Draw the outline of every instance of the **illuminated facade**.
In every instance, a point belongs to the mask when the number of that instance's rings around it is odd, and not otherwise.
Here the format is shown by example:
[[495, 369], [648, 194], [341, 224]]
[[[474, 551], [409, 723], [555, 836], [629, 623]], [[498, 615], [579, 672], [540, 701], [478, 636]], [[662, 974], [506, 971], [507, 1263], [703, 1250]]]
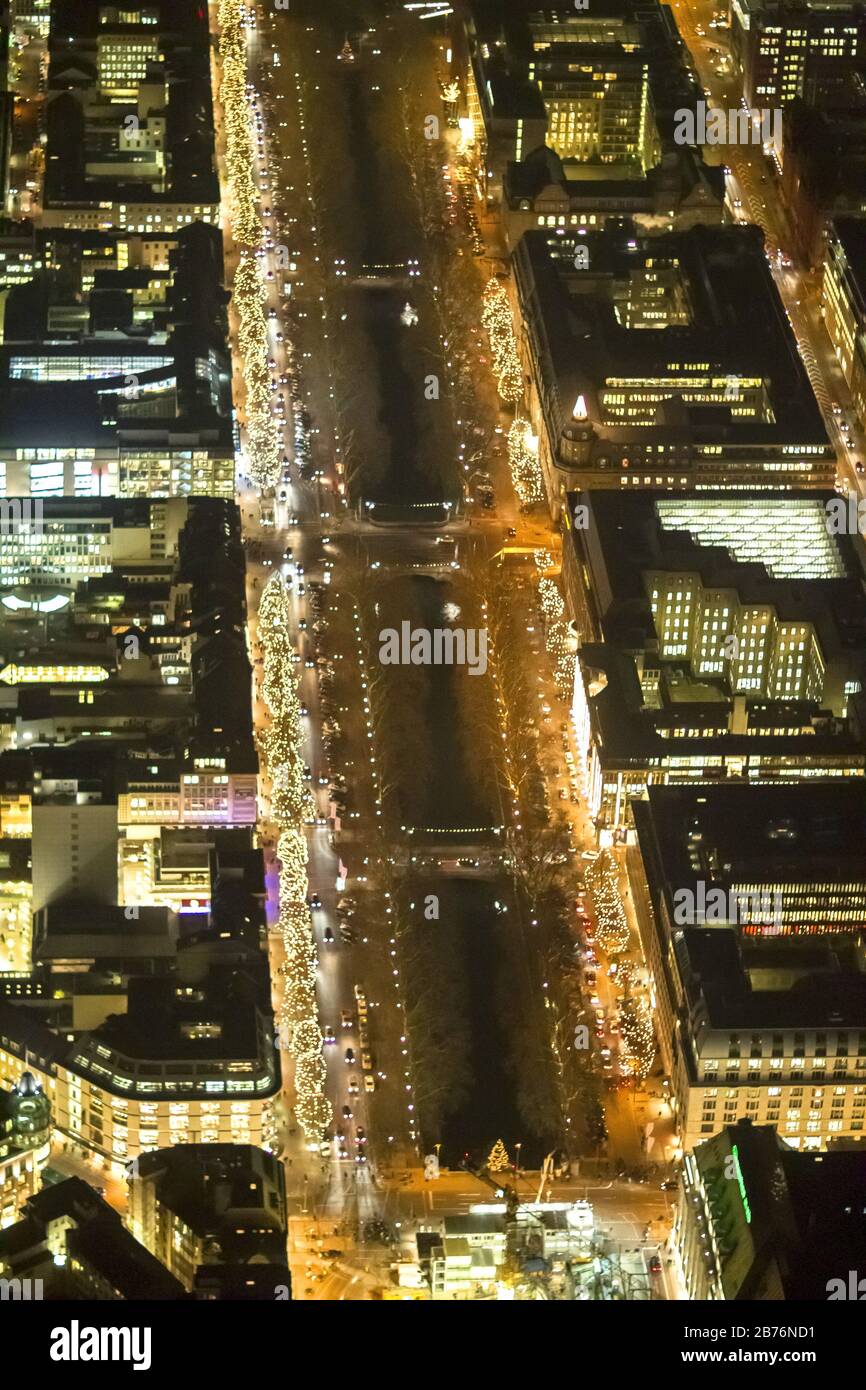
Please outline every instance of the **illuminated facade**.
[[192, 773], [181, 773], [165, 780], [142, 776], [140, 780], [130, 777], [118, 802], [118, 820], [123, 826], [192, 825], [223, 823], [235, 825], [254, 824], [258, 817], [257, 788], [257, 774], [208, 769]]
[[26, 1070], [12, 1089], [0, 1091], [0, 1230], [16, 1221], [24, 1204], [41, 1186], [41, 1174], [49, 1159], [50, 1109], [47, 1097], [33, 1074]]
[[758, 1127], [741, 1123], [726, 1125], [717, 1135], [702, 1142], [684, 1160], [671, 1243], [681, 1285], [691, 1300], [824, 1301], [842, 1284], [842, 1297], [858, 1298], [856, 1265], [863, 1244], [866, 1209], [866, 1165], [862, 1152], [841, 1149], [819, 1154], [796, 1152], [770, 1126]]
[[[572, 488], [773, 489], [834, 486], [835, 456], [771, 277], [760, 237], [749, 227], [720, 228], [699, 225], [686, 232], [647, 236], [627, 228], [571, 239], [567, 245], [540, 231], [527, 231], [513, 254], [512, 310], [524, 328], [517, 343], [528, 384], [526, 398], [552, 515], [561, 514], [566, 492]], [[718, 325], [739, 323], [747, 313], [754, 329], [747, 339]], [[578, 268], [572, 257], [578, 245], [586, 248], [589, 269]], [[676, 329], [676, 352], [669, 330]]]
[[[685, 1150], [741, 1119], [774, 1126], [792, 1148], [823, 1150], [832, 1139], [862, 1135], [866, 1118], [866, 1048], [863, 921], [866, 904], [866, 866], [859, 845], [858, 819], [866, 806], [866, 787], [860, 782], [833, 786], [681, 788], [654, 788], [633, 807], [637, 838], [627, 851], [629, 879], [650, 978], [657, 1035], [666, 1073], [671, 1077], [677, 1128]], [[705, 880], [736, 896], [766, 891], [780, 894], [781, 924], [684, 926], [677, 922], [676, 894]], [[817, 826], [826, 834], [832, 821], [832, 864], [814, 839]]]
[[[572, 710], [589, 811], [601, 836], [630, 827], [632, 800], [656, 785], [744, 780], [751, 785], [863, 778], [866, 761], [862, 698], [866, 672], [858, 643], [848, 642], [849, 623], [866, 625], [861, 585], [864, 560], [860, 538], [828, 535], [824, 497], [806, 494], [720, 496], [629, 494], [629, 501], [603, 491], [573, 495], [569, 503], [585, 508], [587, 525], [568, 527], [562, 570], [567, 608], [579, 637]], [[633, 554], [643, 557], [638, 569], [630, 562]]]
[[822, 303], [824, 307], [824, 322], [832, 342], [841, 368], [852, 395], [857, 416], [866, 420], [866, 240], [861, 222], [856, 218], [840, 217], [829, 224], [826, 249], [823, 259]]
[[528, 74], [529, 80], [538, 83], [548, 117], [547, 143], [561, 158], [638, 168], [642, 174], [654, 161], [655, 146], [650, 134], [654, 129], [652, 123], [648, 63], [638, 55], [619, 47], [602, 45], [555, 45], [543, 53], [536, 42]]
[[855, 70], [866, 52], [866, 29], [862, 15], [857, 9], [839, 4], [812, 7], [781, 3], [767, 3], [763, 0], [732, 0], [732, 50], [743, 72], [745, 99], [750, 107], [781, 106], [797, 98], [819, 103], [832, 95], [846, 75]]
[[[101, 1030], [81, 1036], [71, 1047], [45, 1029], [27, 1035], [16, 1009], [0, 1004], [0, 1084], [15, 1085], [21, 1077], [26, 1052], [28, 1065], [50, 1099], [54, 1128], [61, 1145], [101, 1161], [117, 1175], [124, 1176], [128, 1162], [142, 1153], [183, 1143], [234, 1143], [268, 1147], [275, 1135], [273, 1104], [281, 1084], [273, 1041], [273, 1021], [263, 1012], [251, 1011], [246, 1031], [252, 1047], [246, 1056], [237, 1048], [220, 1049], [219, 1040], [227, 1026], [216, 1021], [218, 1009], [211, 1010], [211, 1022], [183, 1024], [174, 1048], [165, 1052], [166, 1037], [151, 1039], [163, 1051], [155, 1056], [133, 1055], [103, 1042]], [[197, 992], [186, 991], [193, 1001]]]

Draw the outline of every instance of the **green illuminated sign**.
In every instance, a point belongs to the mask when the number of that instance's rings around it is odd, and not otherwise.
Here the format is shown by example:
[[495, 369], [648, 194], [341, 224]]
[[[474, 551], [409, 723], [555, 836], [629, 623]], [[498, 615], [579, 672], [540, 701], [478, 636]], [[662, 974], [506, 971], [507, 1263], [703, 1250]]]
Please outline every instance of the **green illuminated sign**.
[[744, 1180], [742, 1173], [739, 1159], [738, 1146], [734, 1145], [732, 1148], [732, 1155], [735, 1167], [735, 1173], [739, 1189], [747, 1223], [751, 1222], [751, 1212]]

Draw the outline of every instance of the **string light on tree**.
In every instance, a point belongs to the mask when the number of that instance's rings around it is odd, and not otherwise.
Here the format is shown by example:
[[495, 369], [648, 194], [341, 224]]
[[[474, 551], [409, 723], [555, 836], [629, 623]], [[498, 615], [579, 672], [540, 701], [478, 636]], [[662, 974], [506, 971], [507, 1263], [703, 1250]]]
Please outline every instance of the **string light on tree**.
[[289, 636], [289, 591], [279, 571], [269, 578], [259, 605], [259, 628], [263, 651], [262, 694], [273, 719], [261, 741], [272, 789], [271, 812], [278, 827], [277, 852], [280, 864], [278, 925], [285, 951], [284, 986], [280, 1030], [294, 1061], [295, 1114], [307, 1138], [318, 1140], [332, 1119], [332, 1110], [325, 1094], [326, 1071], [316, 997], [317, 957], [308, 902], [308, 848], [303, 826], [310, 815], [312, 798], [303, 776], [299, 678]]
[[607, 849], [603, 850], [589, 866], [585, 875], [586, 886], [591, 896], [596, 920], [596, 939], [602, 950], [609, 956], [621, 955], [629, 945], [629, 929], [626, 915], [619, 893], [617, 864]]
[[639, 1079], [643, 1079], [649, 1075], [655, 1055], [655, 1040], [651, 1019], [643, 1003], [635, 997], [627, 997], [622, 1000], [620, 1008], [620, 1027], [622, 1042], [622, 1049], [627, 1059], [629, 1073]]
[[512, 1166], [507, 1150], [501, 1138], [495, 1143], [488, 1157], [486, 1165], [488, 1171], [494, 1173], [506, 1171]]
[[522, 399], [524, 393], [523, 372], [516, 345], [511, 312], [505, 292], [500, 281], [494, 276], [487, 284], [483, 293], [481, 320], [487, 332], [495, 370], [498, 380], [498, 391], [501, 398], [508, 403], [513, 404]]
[[507, 447], [513, 485], [521, 505], [529, 506], [543, 499], [543, 481], [537, 448], [537, 441], [527, 420], [519, 416], [513, 422], [508, 432]]

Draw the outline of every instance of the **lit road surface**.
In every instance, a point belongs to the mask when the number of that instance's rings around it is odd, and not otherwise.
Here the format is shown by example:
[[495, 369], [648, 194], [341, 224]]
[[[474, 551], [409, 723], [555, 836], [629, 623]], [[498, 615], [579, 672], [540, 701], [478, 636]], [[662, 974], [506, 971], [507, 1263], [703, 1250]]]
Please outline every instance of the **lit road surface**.
[[[362, 947], [341, 942], [336, 908], [338, 857], [329, 844], [327, 825], [308, 828], [310, 892], [322, 899], [311, 915], [319, 956], [317, 991], [321, 1027], [334, 1029], [335, 1042], [324, 1047], [328, 1097], [334, 1109], [333, 1131], [346, 1130], [348, 1158], [340, 1160], [334, 1140], [326, 1154], [312, 1153], [291, 1117], [282, 1136], [291, 1218], [290, 1256], [295, 1287], [300, 1297], [356, 1298], [369, 1296], [364, 1262], [383, 1255], [353, 1245], [367, 1223], [379, 1214], [394, 1226], [447, 1210], [460, 1211], [490, 1195], [462, 1174], [425, 1186], [397, 1186], [391, 1173], [386, 1187], [381, 1186], [373, 1164], [356, 1164], [352, 1135], [360, 1122], [382, 1152], [383, 1135], [371, 1131], [366, 1094], [348, 1094], [350, 1075], [363, 1085], [357, 1029], [342, 1029], [342, 1011], [354, 1013], [354, 985], [368, 977]], [[320, 517], [331, 508], [329, 487], [298, 482], [294, 464], [277, 488], [273, 526], [263, 525], [256, 492], [242, 489], [244, 535], [248, 544], [248, 593], [251, 657], [258, 658], [256, 604], [272, 570], [283, 563], [287, 546], [292, 548], [292, 642], [303, 658], [309, 651], [314, 613], [309, 585], [325, 579], [322, 532], [333, 533], [334, 584], [321, 592], [330, 599], [341, 598], [345, 559], [362, 535], [366, 555], [398, 568], [426, 553], [435, 564], [446, 549], [450, 557], [456, 536], [482, 532], [498, 545], [530, 548], [552, 542], [544, 520], [522, 515], [516, 507], [501, 440], [491, 440], [489, 466], [497, 482], [496, 513], [476, 511], [434, 536], [386, 534], [348, 516]], [[271, 68], [273, 41], [265, 27], [274, 20], [260, 14], [261, 29], [250, 43], [250, 77], [258, 84], [257, 54], [270, 74], [272, 113], [263, 99], [260, 109], [268, 151], [266, 169], [269, 187], [261, 202], [273, 211], [267, 229], [277, 246], [262, 257], [267, 295], [265, 312], [276, 311], [270, 326], [271, 374], [286, 405], [284, 439], [287, 457], [293, 460], [292, 403], [280, 380], [289, 366], [286, 348], [276, 335], [292, 331], [284, 303], [275, 252], [292, 238], [291, 223], [305, 214], [302, 161], [293, 158], [290, 172], [278, 178], [292, 180], [291, 195], [276, 187], [275, 151], [268, 142], [283, 140], [275, 116], [295, 118], [294, 91], [284, 64]], [[321, 738], [322, 710], [316, 669], [300, 665], [300, 698], [307, 707], [303, 756], [312, 773], [312, 788], [320, 816], [327, 814], [327, 787], [317, 781], [342, 769], [329, 766]], [[610, 1204], [609, 1239], [632, 1249], [644, 1245], [643, 1228], [663, 1216], [666, 1207], [657, 1194], [635, 1185], [614, 1203], [600, 1192], [599, 1201]], [[318, 1254], [309, 1277], [298, 1222], [333, 1223], [322, 1249], [339, 1248], [341, 1259], [324, 1258], [325, 1278], [319, 1278]], [[275, 931], [270, 940], [275, 1008], [279, 1016], [282, 982], [283, 944]], [[262, 778], [261, 834], [272, 841], [276, 830], [268, 821], [268, 779]], [[276, 875], [273, 857], [268, 855], [269, 922], [276, 916]], [[259, 735], [268, 723], [267, 710], [255, 694], [255, 727]], [[291, 1058], [283, 1052], [287, 1114], [291, 1108]], [[358, 875], [357, 851], [350, 838], [343, 855], [352, 875]], [[316, 315], [316, 301], [293, 294], [293, 309]], [[243, 381], [235, 356], [236, 400], [243, 407]], [[556, 720], [543, 716], [545, 738], [557, 739]], [[540, 672], [547, 669], [543, 646], [532, 658]], [[585, 818], [585, 808], [566, 808], [576, 825]], [[571, 1200], [585, 1195], [585, 1184], [572, 1185]], [[394, 1033], [393, 1018], [385, 1025], [383, 1008], [377, 1044], [386, 1027]], [[358, 760], [366, 745], [351, 744], [350, 755]], [[540, 701], [550, 673], [538, 676]], [[355, 1050], [355, 1063], [346, 1065], [345, 1047]], [[361, 896], [351, 878], [345, 893]], [[324, 945], [325, 929], [334, 935], [334, 945]], [[344, 1104], [352, 1108], [353, 1118], [341, 1116]], [[508, 417], [499, 411], [499, 433]], [[506, 528], [513, 528], [516, 536], [505, 540]], [[254, 666], [255, 688], [262, 668]]]
[[[308, 827], [309, 892], [320, 896], [323, 906], [311, 915], [319, 956], [317, 991], [322, 1028], [332, 1027], [337, 1041], [323, 1049], [327, 1065], [327, 1094], [334, 1111], [333, 1131], [352, 1131], [353, 1121], [342, 1120], [342, 1106], [350, 1104], [356, 1120], [369, 1129], [364, 1094], [348, 1095], [348, 1076], [362, 1077], [356, 1027], [341, 1029], [341, 1012], [354, 1012], [354, 948], [340, 942], [336, 911], [338, 858], [329, 845], [326, 825]], [[278, 484], [273, 526], [262, 526], [258, 493], [241, 477], [237, 489], [247, 550], [247, 588], [250, 652], [253, 663], [261, 652], [257, 644], [257, 603], [270, 575], [282, 564], [285, 547], [292, 546], [292, 569], [303, 565], [305, 583], [324, 579], [320, 504], [313, 486], [286, 482]], [[355, 1172], [366, 1168], [354, 1162], [355, 1146], [349, 1141], [349, 1160], [339, 1160], [334, 1142], [327, 1157], [310, 1148], [292, 1118], [281, 1135], [288, 1193], [293, 1204], [317, 1204], [323, 1187], [327, 1205], [340, 1215], [366, 1218], [376, 1213], [372, 1189], [360, 1177], [360, 1199], [354, 1193]], [[319, 815], [327, 814], [327, 787], [318, 787], [316, 779], [330, 773], [320, 739], [321, 714], [316, 670], [302, 666], [299, 696], [310, 712], [303, 720], [305, 735], [303, 758], [313, 771], [312, 789]], [[308, 634], [296, 626], [302, 621], [313, 622], [306, 596], [298, 595], [299, 577], [296, 572], [292, 588], [293, 644], [303, 657], [309, 643]], [[249, 78], [260, 93], [260, 62], [270, 68], [271, 42], [258, 32], [248, 40]], [[278, 866], [272, 849], [266, 849], [266, 910], [269, 927], [275, 924], [278, 912]], [[278, 932], [269, 933], [273, 1000], [278, 1021], [281, 1003], [283, 947]], [[287, 372], [289, 365], [285, 342], [277, 342], [282, 320], [268, 317], [269, 343], [275, 377]], [[240, 408], [242, 454], [246, 439], [243, 410], [244, 392], [242, 367], [237, 351], [237, 320], [231, 310], [235, 398]], [[263, 271], [273, 271], [273, 279], [264, 281], [268, 296], [264, 312], [282, 313], [276, 250], [263, 258]], [[261, 776], [260, 834], [274, 846], [278, 830], [269, 820], [268, 778]], [[258, 692], [262, 666], [253, 664], [254, 728], [260, 736], [270, 719]], [[267, 229], [279, 245], [281, 208], [269, 176], [270, 191], [262, 194], [261, 206], [273, 210]], [[292, 458], [292, 410], [287, 391], [276, 392], [285, 402], [283, 434], [287, 457]], [[283, 1048], [284, 1099], [287, 1115], [292, 1106], [292, 1059]], [[225, 183], [224, 148], [218, 107], [218, 128], [225, 207], [230, 205]], [[345, 1064], [345, 1047], [355, 1048], [356, 1065]], [[336, 943], [326, 947], [322, 934], [329, 925]], [[237, 264], [237, 253], [229, 241], [227, 265]], [[267, 141], [271, 140], [264, 103], [260, 107]]]

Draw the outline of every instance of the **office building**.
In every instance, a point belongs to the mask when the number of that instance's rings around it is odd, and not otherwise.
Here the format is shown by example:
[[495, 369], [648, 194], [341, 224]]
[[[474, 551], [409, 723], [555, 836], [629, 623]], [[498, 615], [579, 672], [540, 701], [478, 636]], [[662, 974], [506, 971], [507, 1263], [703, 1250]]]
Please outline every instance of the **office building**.
[[39, 1189], [42, 1172], [49, 1158], [50, 1107], [47, 1097], [32, 1073], [25, 1071], [16, 1085], [10, 1090], [0, 1090], [0, 1230], [14, 1223], [24, 1205]]
[[[664, 7], [653, 4], [634, 6], [609, 0], [589, 11], [561, 8], [508, 12], [481, 0], [464, 11], [455, 40], [454, 74], [461, 92], [461, 145], [473, 172], [476, 194], [489, 204], [501, 204], [509, 247], [516, 244], [526, 212], [547, 218], [546, 225], [602, 226], [604, 214], [643, 215], [652, 230], [722, 219], [723, 190], [715, 171], [704, 166], [699, 152], [675, 145], [672, 136], [674, 110], [693, 105], [699, 96], [682, 42]], [[542, 185], [540, 160], [564, 165], [565, 173]]]
[[155, 0], [149, 4], [77, 4], [72, 0], [54, 0], [51, 11], [47, 100], [47, 134], [43, 226], [100, 231], [173, 232], [192, 222], [219, 223], [219, 190], [215, 164], [212, 100], [210, 86], [208, 11], [193, 0]]
[[558, 250], [541, 230], [526, 232], [513, 255], [513, 313], [522, 326], [518, 345], [525, 373], [527, 412], [552, 515], [560, 516], [567, 491], [580, 488], [651, 489], [833, 488], [836, 459], [764, 253], [762, 233], [755, 227], [712, 228], [698, 225], [687, 232], [644, 237], [628, 224], [586, 238], [589, 270], [575, 268], [571, 247]]
[[[30, 1069], [51, 1101], [54, 1133], [62, 1148], [95, 1161], [123, 1177], [128, 1163], [142, 1153], [180, 1143], [236, 1143], [270, 1147], [277, 1131], [274, 1104], [281, 1088], [264, 956], [259, 949], [211, 940], [178, 952], [174, 968], [166, 973], [135, 975], [118, 988], [109, 957], [76, 983], [67, 977], [67, 997], [54, 1001], [0, 1002], [0, 1084], [16, 1085], [23, 1070]], [[73, 1035], [70, 1027], [51, 1027], [49, 1019], [70, 1019], [73, 992], [97, 1015], [99, 997], [111, 999], [112, 1010], [95, 1026]], [[128, 935], [135, 936], [136, 921], [126, 920]]]
[[697, 1145], [685, 1159], [672, 1239], [682, 1284], [691, 1300], [793, 1301], [829, 1299], [842, 1281], [846, 1291], [841, 1297], [859, 1296], [848, 1291], [848, 1271], [862, 1269], [866, 1250], [866, 1151], [811, 1154], [793, 1151], [772, 1128], [740, 1121]]
[[731, 50], [743, 74], [744, 97], [751, 108], [782, 107], [799, 97], [816, 106], [830, 100], [851, 73], [861, 68], [866, 54], [866, 24], [861, 9], [848, 3], [823, 0], [818, 4], [775, 3], [771, 0], [731, 0]]
[[722, 170], [702, 164], [687, 147], [675, 147], [644, 175], [598, 178], [583, 165], [567, 164], [545, 144], [529, 154], [519, 163], [508, 163], [503, 179], [501, 219], [507, 247], [513, 253], [524, 233], [544, 227], [553, 253], [568, 254], [573, 264], [579, 249], [589, 254], [587, 243], [574, 238], [605, 228], [609, 220], [629, 218], [640, 231], [651, 235], [662, 230], [684, 231], [697, 224], [718, 225], [724, 221], [724, 184]]
[[18, 249], [5, 277], [0, 355], [0, 496], [171, 497], [193, 494], [227, 497], [233, 496], [234, 447], [221, 238], [217, 230], [198, 223], [171, 235], [168, 229], [141, 237], [78, 232], [40, 231], [31, 250], [33, 275], [25, 280], [24, 248]]
[[631, 800], [655, 784], [746, 779], [750, 784], [863, 778], [866, 749], [863, 691], [866, 680], [866, 606], [863, 599], [864, 551], [862, 537], [828, 533], [826, 509], [838, 500], [831, 494], [745, 492], [728, 495], [598, 491], [571, 495], [563, 549], [563, 584], [567, 609], [579, 640], [572, 711], [589, 809], [600, 835], [628, 829]]
[[26, 1202], [20, 1219], [0, 1233], [0, 1268], [4, 1276], [29, 1288], [38, 1287], [37, 1297], [56, 1300], [92, 1300], [99, 1301], [172, 1300], [184, 1298], [183, 1286], [126, 1229], [119, 1214], [81, 1178], [70, 1178], [37, 1192]]
[[866, 418], [866, 223], [856, 218], [841, 217], [833, 219], [829, 227], [823, 267], [822, 302], [824, 309], [824, 322], [852, 397], [856, 414], [861, 419]]
[[862, 1136], [866, 1109], [866, 859], [863, 848], [866, 819], [866, 786], [854, 781], [836, 785], [651, 787], [645, 799], [633, 802], [636, 840], [627, 850], [629, 881], [648, 970], [658, 1042], [666, 1073], [670, 1076], [677, 1128], [685, 1150], [741, 1119], [774, 1126], [792, 1149], [825, 1150], [831, 1141]]
[[784, 163], [781, 182], [782, 195], [787, 208], [795, 247], [802, 259], [816, 270], [826, 266], [826, 249], [831, 223], [837, 220], [856, 218], [866, 213], [866, 87], [862, 75], [857, 74], [850, 79], [847, 92], [841, 92], [833, 104], [820, 108], [798, 101], [786, 108], [784, 116]]
[[140, 1156], [132, 1172], [129, 1191], [129, 1223], [138, 1240], [192, 1293], [200, 1270], [210, 1279], [223, 1268], [283, 1267], [283, 1276], [274, 1282], [289, 1285], [286, 1261], [287, 1221], [284, 1172], [280, 1161], [262, 1149], [240, 1144], [182, 1144]]

